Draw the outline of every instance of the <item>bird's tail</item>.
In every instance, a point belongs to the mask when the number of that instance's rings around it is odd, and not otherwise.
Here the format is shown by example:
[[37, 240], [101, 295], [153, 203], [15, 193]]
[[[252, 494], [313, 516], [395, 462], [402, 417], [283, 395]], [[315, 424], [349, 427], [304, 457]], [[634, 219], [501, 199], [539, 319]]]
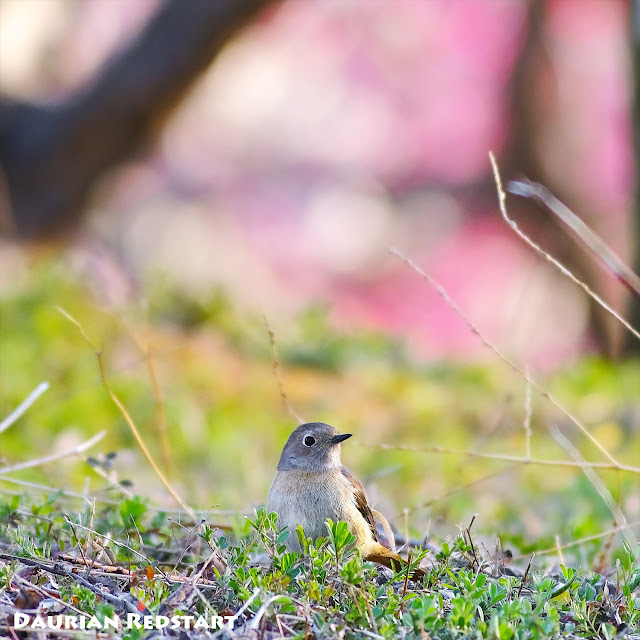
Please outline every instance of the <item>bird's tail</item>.
[[[407, 562], [401, 558], [398, 554], [390, 550], [384, 546], [378, 543], [376, 543], [370, 550], [364, 560], [372, 561], [392, 569], [398, 573], [407, 568]], [[411, 576], [412, 580], [421, 579], [424, 573], [423, 569], [417, 569], [412, 572]]]

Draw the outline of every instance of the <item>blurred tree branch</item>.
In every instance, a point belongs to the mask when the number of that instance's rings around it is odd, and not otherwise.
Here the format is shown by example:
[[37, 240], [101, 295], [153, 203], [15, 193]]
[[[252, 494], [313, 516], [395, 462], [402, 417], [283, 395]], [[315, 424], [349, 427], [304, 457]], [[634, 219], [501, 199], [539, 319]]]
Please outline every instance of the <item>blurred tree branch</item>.
[[[633, 83], [633, 108], [632, 119], [635, 162], [635, 190], [632, 232], [634, 236], [634, 246], [635, 252], [633, 257], [632, 266], [636, 273], [640, 273], [640, 192], [638, 174], [640, 166], [640, 0], [634, 0], [631, 7], [630, 33], [632, 52], [631, 82]], [[640, 299], [632, 295], [630, 302], [629, 317], [631, 324], [635, 327], [640, 327]], [[628, 334], [627, 339], [627, 349], [637, 355], [640, 351], [640, 343]]]
[[129, 157], [151, 138], [162, 122], [233, 35], [276, 0], [166, 0], [144, 29], [125, 51], [108, 61], [91, 85], [65, 102], [52, 107], [13, 101], [5, 96], [0, 98], [0, 178], [3, 203], [8, 210], [0, 213], [0, 228], [23, 237], [38, 238], [59, 234], [67, 230], [81, 217], [92, 185], [102, 173]]

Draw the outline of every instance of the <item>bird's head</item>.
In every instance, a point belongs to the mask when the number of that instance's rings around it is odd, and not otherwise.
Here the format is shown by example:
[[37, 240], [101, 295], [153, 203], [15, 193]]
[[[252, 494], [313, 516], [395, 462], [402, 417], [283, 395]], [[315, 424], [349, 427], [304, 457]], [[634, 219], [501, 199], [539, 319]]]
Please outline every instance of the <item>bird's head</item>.
[[283, 449], [277, 469], [283, 471], [294, 469], [308, 471], [319, 471], [335, 469], [341, 467], [340, 454], [340, 443], [353, 435], [351, 434], [340, 434], [336, 428], [326, 423], [315, 422], [300, 425], [291, 433]]

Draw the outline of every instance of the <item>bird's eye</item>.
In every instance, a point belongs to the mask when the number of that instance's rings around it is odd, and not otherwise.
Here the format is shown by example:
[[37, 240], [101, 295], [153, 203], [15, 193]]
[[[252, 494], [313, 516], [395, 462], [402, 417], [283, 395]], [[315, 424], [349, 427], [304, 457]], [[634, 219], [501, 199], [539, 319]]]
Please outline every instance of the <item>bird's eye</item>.
[[303, 444], [308, 447], [309, 447], [313, 446], [316, 442], [315, 438], [310, 435], [306, 435], [303, 441]]

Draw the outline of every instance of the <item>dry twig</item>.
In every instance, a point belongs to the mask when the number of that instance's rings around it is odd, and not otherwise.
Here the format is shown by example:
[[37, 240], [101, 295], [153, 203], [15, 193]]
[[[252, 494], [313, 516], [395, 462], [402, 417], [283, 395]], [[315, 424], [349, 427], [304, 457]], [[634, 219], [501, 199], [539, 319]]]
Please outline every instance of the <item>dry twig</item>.
[[17, 561], [28, 566], [35, 567], [47, 572], [57, 575], [69, 577], [90, 590], [104, 600], [110, 603], [120, 606], [133, 613], [140, 613], [135, 605], [123, 598], [115, 596], [108, 592], [103, 590], [93, 583], [70, 570], [62, 568], [59, 564], [48, 563], [47, 561], [38, 561], [31, 559], [6, 553], [0, 552], [0, 558], [12, 561]]
[[[546, 555], [558, 552], [559, 549], [565, 549], [595, 541], [617, 533], [629, 528], [640, 527], [640, 519], [631, 523], [628, 523], [623, 526], [618, 526], [601, 533], [588, 536], [557, 546], [542, 550], [535, 551], [537, 555]], [[525, 554], [512, 557], [515, 560], [520, 560], [529, 556]]]
[[[106, 542], [111, 543], [126, 549], [138, 557], [146, 562], [149, 566], [153, 565], [152, 561], [144, 554], [134, 549], [130, 546], [120, 542], [104, 534], [102, 534], [91, 528], [85, 526], [78, 523], [73, 523], [65, 514], [64, 518], [73, 529], [75, 525], [89, 533], [99, 537]], [[157, 565], [154, 570], [158, 571], [167, 582], [169, 579], [166, 573], [161, 570]], [[74, 534], [75, 536], [75, 529]]]
[[[482, 343], [521, 377], [526, 381], [570, 420], [609, 460], [612, 468], [629, 471], [640, 474], [640, 468], [620, 464], [601, 444], [580, 421], [563, 406], [545, 389], [486, 338], [483, 334], [445, 291], [443, 287], [436, 282], [411, 260], [396, 249], [390, 249], [392, 253], [401, 259], [430, 284], [445, 301], [465, 322], [473, 333], [478, 336]], [[519, 458], [515, 456], [505, 457], [501, 458], [513, 461], [526, 461], [526, 458]], [[536, 461], [535, 464], [548, 464], [549, 462]]]
[[358, 443], [360, 447], [377, 448], [389, 450], [410, 451], [424, 453], [446, 454], [490, 459], [516, 463], [526, 465], [565, 467], [581, 468], [585, 466], [596, 469], [603, 469], [618, 470], [636, 474], [640, 474], [640, 468], [629, 465], [624, 465], [617, 462], [610, 463], [604, 462], [593, 462], [585, 461], [584, 465], [572, 460], [551, 460], [540, 458], [531, 458], [506, 454], [478, 452], [472, 450], [468, 450], [440, 447], [418, 447], [402, 445], [378, 444], [366, 444]]
[[174, 500], [195, 520], [196, 518], [195, 512], [189, 507], [172, 486], [159, 468], [143, 440], [133, 420], [125, 407], [108, 383], [106, 377], [102, 353], [95, 348], [88, 337], [81, 323], [60, 307], [57, 307], [60, 313], [63, 315], [78, 328], [83, 338], [95, 353], [98, 361], [99, 369], [102, 381], [105, 388], [110, 397], [122, 414], [145, 457], [160, 480]]
[[268, 334], [271, 348], [273, 365], [273, 372], [277, 382], [280, 397], [287, 410], [298, 423], [301, 424], [305, 422], [295, 411], [288, 400], [281, 374], [281, 363], [278, 356], [275, 335], [268, 321], [266, 314], [263, 311], [263, 317]]
[[126, 332], [143, 356], [151, 384], [152, 392], [156, 403], [155, 420], [153, 424], [155, 430], [160, 444], [164, 469], [167, 475], [171, 475], [171, 471], [173, 467], [170, 444], [168, 434], [168, 425], [164, 399], [156, 371], [150, 340], [148, 334], [148, 329], [143, 343], [138, 337], [134, 331], [123, 322], [122, 325]]
[[472, 555], [476, 566], [476, 572], [480, 572], [480, 564], [478, 560], [475, 548], [471, 534], [471, 529], [475, 521], [477, 514], [474, 514], [467, 528], [465, 529], [466, 535], [468, 538], [469, 545], [471, 546]]
[[[627, 523], [627, 520], [619, 506], [615, 501], [609, 491], [595, 471], [587, 465], [578, 449], [566, 438], [562, 432], [553, 425], [549, 425], [549, 430], [555, 441], [573, 458], [576, 463], [580, 465], [581, 470], [596, 490], [616, 521], [623, 525]], [[634, 535], [628, 529], [624, 529], [624, 535], [627, 542], [633, 549], [638, 543]]]
[[[614, 274], [630, 291], [636, 295], [640, 296], [640, 279], [617, 255], [585, 222], [558, 199], [543, 185], [525, 178], [518, 181], [511, 181], [507, 186], [508, 190], [516, 195], [537, 200], [541, 203], [569, 228]], [[493, 165], [495, 160], [491, 154]]]
[[494, 175], [498, 196], [499, 207], [502, 217], [511, 229], [529, 246], [541, 257], [551, 264], [576, 285], [580, 288], [593, 300], [626, 328], [631, 333], [640, 340], [640, 333], [635, 329], [619, 314], [585, 284], [572, 273], [562, 264], [546, 252], [527, 236], [508, 215], [506, 208], [506, 195], [504, 191], [498, 166], [494, 155], [490, 151], [489, 155]]
[[523, 588], [526, 583], [530, 569], [532, 565], [533, 560], [535, 556], [535, 552], [531, 556], [524, 575], [522, 579], [517, 593], [517, 597], [520, 598], [521, 594]]

